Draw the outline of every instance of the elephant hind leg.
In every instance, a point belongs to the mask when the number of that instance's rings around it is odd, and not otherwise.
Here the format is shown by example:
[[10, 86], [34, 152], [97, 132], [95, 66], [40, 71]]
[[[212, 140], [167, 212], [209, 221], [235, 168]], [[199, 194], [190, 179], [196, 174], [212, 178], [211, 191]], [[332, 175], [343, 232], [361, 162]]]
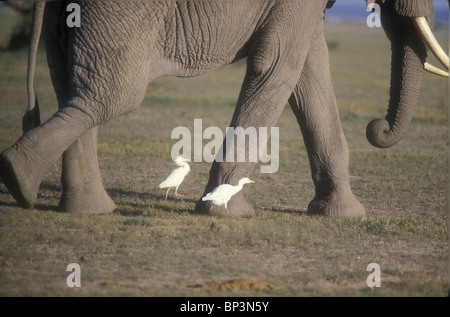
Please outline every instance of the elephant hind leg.
[[97, 138], [98, 128], [94, 127], [87, 132], [70, 146], [63, 154], [63, 160], [61, 180], [63, 187], [63, 193], [60, 200], [60, 209], [65, 212], [82, 213], [108, 213], [113, 211], [117, 206], [106, 192], [103, 185], [100, 173], [97, 156]]
[[349, 156], [347, 143], [341, 125], [330, 72], [326, 43], [323, 32], [318, 32], [313, 41], [306, 60], [301, 77], [289, 100], [290, 105], [294, 112], [300, 125], [311, 166], [312, 176], [315, 186], [315, 196], [308, 206], [309, 213], [331, 216], [346, 217], [364, 216], [365, 212], [363, 207], [353, 194], [350, 187], [348, 171]]
[[[48, 171], [57, 161], [65, 150], [82, 135], [95, 125], [87, 113], [72, 106], [61, 109], [51, 118], [43, 124], [24, 133], [14, 145], [0, 153], [0, 171], [2, 180], [12, 195], [22, 207], [29, 208], [35, 203], [40, 183], [42, 179]], [[74, 99], [72, 102], [77, 103]]]
[[[114, 210], [116, 206], [105, 190], [101, 178], [97, 157], [97, 141], [98, 127], [93, 127], [79, 138], [63, 153], [62, 160], [62, 168], [61, 179], [63, 190], [59, 205], [60, 210], [65, 212], [84, 213], [108, 213]], [[50, 73], [59, 105], [64, 106], [66, 101], [70, 99], [70, 77], [68, 73], [66, 65], [67, 55], [61, 48], [67, 45], [59, 45], [62, 35], [56, 32], [62, 31], [53, 25], [46, 34], [45, 39], [49, 54], [51, 53], [51, 58], [48, 58]]]
[[[97, 161], [96, 146], [96, 133], [97, 127], [90, 130], [76, 141], [64, 152], [62, 173], [63, 193], [60, 200], [60, 209], [67, 212], [84, 213], [105, 213], [112, 212], [116, 206], [104, 189], [101, 179]], [[31, 144], [31, 148], [39, 149], [39, 145], [23, 136], [14, 146], [0, 153], [0, 176], [6, 187], [21, 207], [29, 208], [34, 205], [41, 180], [45, 176], [45, 172], [52, 163], [54, 158], [49, 161], [37, 159], [21, 150]]]
[[36, 200], [38, 189], [39, 189], [40, 179], [30, 179], [29, 177], [30, 167], [24, 157], [16, 155], [14, 150], [7, 150], [0, 153], [0, 178], [13, 197], [22, 208], [29, 208], [33, 206]]

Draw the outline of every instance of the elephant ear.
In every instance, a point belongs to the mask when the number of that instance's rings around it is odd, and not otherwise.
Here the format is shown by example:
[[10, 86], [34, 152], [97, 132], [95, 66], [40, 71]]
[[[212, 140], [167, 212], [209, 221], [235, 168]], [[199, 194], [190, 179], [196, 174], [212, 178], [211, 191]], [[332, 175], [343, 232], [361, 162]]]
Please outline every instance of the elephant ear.
[[434, 26], [434, 9], [432, 0], [385, 0], [386, 4], [392, 6], [395, 12], [397, 12], [400, 16], [409, 17], [426, 17], [428, 24], [432, 30]]
[[379, 4], [384, 4], [386, 0], [366, 0], [366, 3], [368, 7], [369, 5], [370, 4], [376, 3]]
[[336, 1], [337, 0], [330, 0], [327, 2], [326, 9], [328, 9], [332, 8], [332, 7]]
[[[372, 3], [376, 3], [380, 5], [384, 4], [391, 7], [398, 15], [406, 17], [426, 17], [428, 23], [433, 30], [434, 23], [434, 9], [432, 0], [366, 0], [367, 6]], [[450, 0], [449, 1], [449, 7], [450, 5]]]

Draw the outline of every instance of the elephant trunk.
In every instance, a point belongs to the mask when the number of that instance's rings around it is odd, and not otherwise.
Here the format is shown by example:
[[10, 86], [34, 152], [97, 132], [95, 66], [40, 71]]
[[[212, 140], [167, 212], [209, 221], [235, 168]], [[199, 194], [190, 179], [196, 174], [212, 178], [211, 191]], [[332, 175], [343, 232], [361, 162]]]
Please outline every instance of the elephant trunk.
[[387, 17], [382, 19], [383, 25], [387, 35], [391, 42], [392, 57], [391, 60], [391, 70], [390, 99], [387, 114], [384, 119], [376, 119], [370, 122], [367, 127], [366, 132], [367, 139], [373, 146], [381, 148], [388, 148], [398, 143], [407, 130], [412, 119], [416, 105], [418, 103], [424, 63], [426, 56], [426, 48], [417, 31], [411, 19], [392, 15]]

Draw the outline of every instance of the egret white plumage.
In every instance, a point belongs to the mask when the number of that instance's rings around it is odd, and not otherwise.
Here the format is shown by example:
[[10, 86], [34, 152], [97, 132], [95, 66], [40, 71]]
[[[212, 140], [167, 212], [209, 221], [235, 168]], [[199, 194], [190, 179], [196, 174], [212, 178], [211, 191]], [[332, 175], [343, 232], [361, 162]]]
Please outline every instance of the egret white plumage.
[[255, 182], [246, 177], [239, 179], [238, 185], [234, 186], [229, 184], [223, 184], [216, 187], [209, 193], [202, 198], [202, 201], [212, 201], [213, 204], [219, 206], [224, 204], [227, 209], [227, 204], [231, 197], [237, 193], [242, 189], [244, 184], [253, 183]]
[[182, 157], [183, 156], [178, 156], [175, 160], [175, 164], [180, 167], [171, 170], [161, 183], [159, 184], [159, 188], [168, 188], [165, 197], [165, 201], [171, 188], [175, 188], [175, 195], [178, 196], [177, 192], [178, 188], [183, 181], [185, 177], [190, 171], [190, 165], [186, 162], [190, 162], [190, 160]]

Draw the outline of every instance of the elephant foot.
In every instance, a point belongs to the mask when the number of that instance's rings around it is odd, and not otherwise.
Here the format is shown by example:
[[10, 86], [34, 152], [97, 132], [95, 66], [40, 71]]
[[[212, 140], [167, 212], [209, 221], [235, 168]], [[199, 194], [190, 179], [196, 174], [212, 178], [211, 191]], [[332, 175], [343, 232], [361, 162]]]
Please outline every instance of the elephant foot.
[[365, 210], [364, 206], [360, 203], [350, 190], [343, 193], [331, 195], [327, 198], [315, 199], [311, 201], [308, 207], [308, 213], [313, 214], [334, 217], [365, 217]]
[[12, 147], [0, 153], [0, 178], [12, 196], [22, 208], [30, 208], [35, 204], [37, 197], [37, 193], [39, 189], [41, 178], [33, 173], [29, 163], [24, 155], [21, 155], [16, 148]]
[[60, 210], [64, 212], [76, 213], [91, 214], [104, 214], [113, 212], [117, 207], [113, 200], [110, 197], [103, 188], [102, 185], [100, 189], [98, 186], [85, 186], [82, 191], [74, 192], [64, 192], [61, 197], [59, 207]]
[[251, 205], [248, 204], [241, 193], [238, 193], [229, 200], [227, 204], [227, 208], [223, 205], [219, 206], [215, 205], [210, 201], [202, 201], [201, 199], [196, 203], [195, 213], [208, 215], [213, 216], [223, 216], [239, 218], [242, 217], [250, 217], [255, 215], [255, 212]]

